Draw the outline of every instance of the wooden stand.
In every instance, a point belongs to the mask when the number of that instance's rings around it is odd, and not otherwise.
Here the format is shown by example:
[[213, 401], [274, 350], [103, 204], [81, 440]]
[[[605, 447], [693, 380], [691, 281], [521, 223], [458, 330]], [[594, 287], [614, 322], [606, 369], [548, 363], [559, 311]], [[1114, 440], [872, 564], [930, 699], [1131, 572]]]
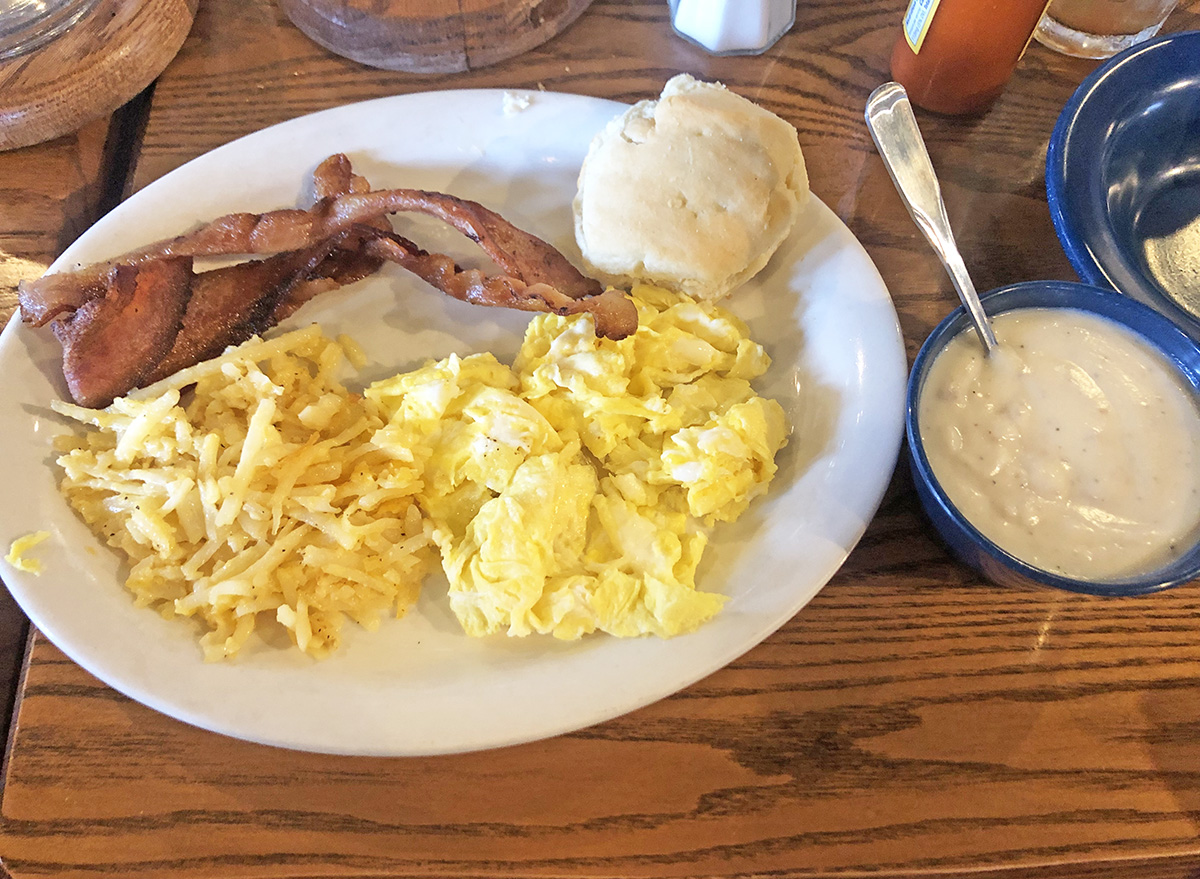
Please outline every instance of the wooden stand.
[[0, 151], [40, 143], [77, 130], [88, 122], [112, 113], [150, 84], [178, 52], [191, 27], [199, 0], [99, 0], [95, 7], [69, 30], [35, 51], [0, 62]]
[[564, 30], [591, 4], [590, 0], [378, 0], [279, 0], [281, 7], [294, 24], [311, 39], [335, 53], [373, 67], [419, 73], [444, 73], [459, 72], [500, 62], [542, 44]]

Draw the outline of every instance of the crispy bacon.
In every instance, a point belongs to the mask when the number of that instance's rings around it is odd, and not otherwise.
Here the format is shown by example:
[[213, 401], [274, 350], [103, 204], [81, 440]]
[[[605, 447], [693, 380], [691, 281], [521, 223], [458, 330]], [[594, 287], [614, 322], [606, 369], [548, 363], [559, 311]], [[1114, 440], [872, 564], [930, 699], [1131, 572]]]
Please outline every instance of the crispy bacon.
[[[636, 308], [624, 295], [583, 276], [561, 253], [539, 238], [521, 230], [480, 204], [441, 193], [404, 189], [371, 191], [367, 180], [354, 174], [347, 157], [337, 153], [321, 163], [313, 174], [314, 203], [308, 208], [226, 215], [191, 232], [144, 247], [116, 260], [19, 284], [22, 319], [39, 327], [50, 321], [64, 348], [64, 370], [72, 396], [83, 405], [105, 405], [115, 396], [217, 354], [282, 320], [315, 295], [371, 275], [385, 261], [395, 262], [451, 296], [475, 304], [562, 314], [593, 313], [597, 335], [620, 339], [637, 329]], [[500, 268], [500, 275], [459, 267], [450, 257], [425, 251], [393, 231], [386, 214], [417, 211], [440, 219], [474, 240]], [[192, 257], [247, 255], [265, 257], [199, 274], [192, 273]]]
[[[337, 238], [330, 253], [307, 278], [292, 286], [281, 298], [270, 317], [272, 324], [282, 321], [310, 299], [320, 294], [364, 279], [379, 269], [384, 260], [366, 253], [363, 247], [364, 235], [347, 232]], [[346, 193], [370, 191], [369, 181], [354, 173], [349, 160], [344, 154], [334, 154], [322, 161], [312, 174], [315, 200], [335, 198]], [[390, 231], [391, 227], [386, 218], [381, 217], [369, 225], [371, 229]]]
[[[387, 213], [416, 212], [433, 216], [449, 224], [480, 245], [504, 273], [528, 285], [547, 284], [574, 300], [604, 292], [599, 282], [584, 276], [559, 252], [543, 240], [516, 227], [492, 211], [475, 202], [440, 193], [405, 188], [349, 193], [319, 199], [310, 209], [281, 209], [260, 214], [238, 213], [225, 215], [191, 232], [141, 248], [121, 258], [121, 263], [134, 263], [163, 256], [196, 256], [266, 255], [308, 248], [361, 224], [372, 224]], [[85, 284], [109, 267], [103, 264], [72, 273]]]
[[551, 285], [541, 282], [530, 284], [509, 276], [488, 276], [478, 269], [463, 270], [449, 256], [426, 252], [410, 241], [393, 233], [378, 237], [366, 245], [368, 252], [400, 265], [448, 295], [473, 304], [568, 315], [590, 312], [594, 317], [596, 335], [613, 338], [622, 338], [636, 331], [638, 317], [634, 303], [618, 290], [608, 290], [597, 295], [577, 299], [567, 296]]
[[104, 270], [82, 278], [76, 273], [61, 272], [46, 275], [35, 281], [23, 280], [18, 283], [18, 299], [23, 321], [37, 327], [42, 326], [63, 314], [73, 312], [89, 301], [104, 296], [114, 265], [107, 265]]
[[314, 202], [326, 198], [331, 198], [354, 191], [368, 191], [370, 187], [363, 178], [354, 174], [348, 157], [340, 153], [328, 157], [319, 164], [313, 173]]
[[180, 329], [169, 352], [145, 379], [148, 384], [166, 377], [178, 370], [218, 355], [229, 346], [239, 344], [273, 326], [275, 311], [293, 288], [304, 281], [312, 271], [326, 259], [333, 245], [332, 241], [310, 250], [280, 254], [267, 259], [243, 263], [195, 275]]
[[528, 285], [545, 284], [574, 299], [597, 295], [605, 289], [596, 281], [582, 275], [561, 253], [540, 238], [521, 230], [478, 203], [442, 193], [405, 189], [352, 192], [322, 199], [307, 210], [283, 209], [260, 214], [228, 214], [197, 230], [153, 245], [134, 253], [134, 259], [158, 256], [268, 254], [305, 248], [360, 224], [372, 224], [387, 213], [417, 212], [438, 218], [477, 243], [505, 274]]
[[[281, 298], [270, 317], [271, 325], [277, 324], [294, 313], [303, 304], [318, 295], [359, 281], [375, 273], [385, 260], [368, 253], [364, 246], [365, 237], [352, 230], [335, 239], [335, 246], [328, 256], [303, 280], [291, 287]], [[368, 227], [368, 238], [378, 233]]]
[[97, 408], [107, 406], [116, 397], [139, 385], [168, 352], [179, 330], [187, 302], [192, 274], [190, 257], [181, 257], [153, 261], [135, 266], [118, 266], [111, 271], [103, 296], [88, 301], [68, 317], [56, 321], [50, 326], [64, 349], [63, 370], [72, 398], [80, 405]]

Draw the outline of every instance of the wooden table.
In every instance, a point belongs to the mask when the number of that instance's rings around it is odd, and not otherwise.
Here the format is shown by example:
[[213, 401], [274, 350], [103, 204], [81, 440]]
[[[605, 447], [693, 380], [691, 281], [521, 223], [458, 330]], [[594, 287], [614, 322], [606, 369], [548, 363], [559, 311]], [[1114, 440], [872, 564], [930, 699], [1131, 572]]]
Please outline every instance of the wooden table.
[[[237, 877], [383, 876], [624, 877], [903, 875], [1195, 877], [1200, 869], [1200, 584], [1145, 598], [1107, 600], [1053, 591], [997, 589], [951, 559], [923, 519], [905, 469], [901, 467], [864, 539], [841, 571], [805, 610], [745, 657], [674, 697], [590, 730], [500, 751], [429, 759], [340, 758], [274, 750], [197, 731], [135, 704], [89, 677], [36, 632], [32, 637], [6, 769], [0, 856], [12, 876]], [[671, 34], [664, 0], [598, 0], [566, 34], [508, 63], [458, 75], [424, 77], [371, 70], [332, 56], [295, 31], [268, 0], [203, 0], [191, 37], [146, 100], [144, 131], [138, 106], [73, 138], [0, 157], [6, 197], [0, 212], [0, 268], [40, 268], [104, 208], [106, 193], [133, 192], [200, 153], [265, 125], [346, 102], [395, 93], [461, 87], [539, 87], [630, 101], [654, 95], [677, 70], [722, 81], [797, 125], [816, 193], [847, 223], [875, 259], [895, 299], [910, 355], [956, 300], [945, 276], [899, 202], [861, 121], [865, 97], [888, 76], [886, 63], [903, 0], [801, 0], [794, 30], [764, 56], [714, 59]], [[1044, 149], [1059, 109], [1091, 66], [1033, 46], [995, 109], [976, 121], [920, 117], [962, 247], [981, 289], [1027, 278], [1073, 278], [1048, 217], [1043, 180]], [[1190, 0], [1169, 20], [1168, 29], [1200, 28], [1200, 1]], [[0, 655], [20, 630], [19, 615], [5, 615]], [[5, 309], [12, 309], [12, 271], [3, 278]]]

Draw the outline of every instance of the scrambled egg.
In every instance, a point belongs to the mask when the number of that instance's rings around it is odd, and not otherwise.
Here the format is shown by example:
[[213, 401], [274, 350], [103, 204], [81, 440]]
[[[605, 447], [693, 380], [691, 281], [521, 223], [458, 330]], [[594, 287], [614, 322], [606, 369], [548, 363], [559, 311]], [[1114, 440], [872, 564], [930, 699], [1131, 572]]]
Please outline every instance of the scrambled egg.
[[665, 636], [691, 631], [718, 612], [726, 597], [696, 590], [694, 576], [713, 524], [735, 519], [775, 475], [774, 455], [786, 443], [787, 423], [779, 403], [759, 397], [749, 385], [770, 363], [762, 348], [748, 338], [746, 325], [721, 308], [644, 285], [633, 290], [640, 317], [637, 333], [620, 341], [597, 339], [590, 318], [543, 315], [533, 318], [512, 369], [487, 354], [449, 358], [372, 385], [365, 393], [390, 419], [372, 443], [416, 464], [423, 474], [417, 501], [429, 517], [450, 586], [449, 603], [467, 633], [478, 636], [501, 632], [517, 636], [539, 633], [570, 639], [598, 630], [622, 637], [650, 633]]

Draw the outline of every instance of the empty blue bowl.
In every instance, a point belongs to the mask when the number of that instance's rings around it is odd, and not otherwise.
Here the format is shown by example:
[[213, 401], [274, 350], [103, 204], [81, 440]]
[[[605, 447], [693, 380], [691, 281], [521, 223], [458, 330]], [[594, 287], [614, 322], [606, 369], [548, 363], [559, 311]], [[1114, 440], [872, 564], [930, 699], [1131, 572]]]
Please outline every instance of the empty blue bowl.
[[1047, 153], [1046, 186], [1053, 223], [1069, 260], [1083, 282], [1116, 289], [1158, 309], [1200, 339], [1200, 30], [1161, 36], [1118, 54], [1087, 77], [1067, 103], [1054, 128]]
[[[942, 321], [925, 341], [914, 362], [907, 387], [906, 436], [912, 474], [922, 507], [943, 540], [956, 556], [994, 582], [1002, 585], [1049, 586], [1090, 594], [1114, 596], [1150, 593], [1200, 578], [1200, 542], [1194, 545], [1159, 570], [1117, 580], [1095, 581], [1074, 579], [1036, 568], [1003, 549], [981, 533], [952, 503], [933, 473], [923, 445], [919, 420], [919, 403], [931, 365], [951, 339], [963, 332], [973, 332], [969, 316], [961, 306]], [[1105, 317], [1135, 332], [1177, 368], [1185, 383], [1200, 397], [1200, 346], [1164, 315], [1113, 290], [1063, 281], [1032, 281], [999, 288], [981, 297], [986, 313], [993, 315], [1024, 308], [1071, 308]]]

